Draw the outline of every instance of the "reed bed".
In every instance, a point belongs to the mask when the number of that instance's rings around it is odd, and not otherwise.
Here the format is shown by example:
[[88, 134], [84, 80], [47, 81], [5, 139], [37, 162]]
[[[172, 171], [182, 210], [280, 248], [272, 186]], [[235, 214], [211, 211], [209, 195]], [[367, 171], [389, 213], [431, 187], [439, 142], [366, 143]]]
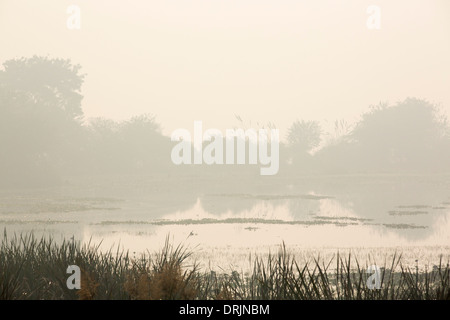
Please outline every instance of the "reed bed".
[[[218, 299], [235, 300], [335, 300], [450, 300], [450, 269], [448, 261], [439, 260], [437, 264], [420, 273], [417, 265], [413, 268], [403, 265], [401, 254], [395, 255], [391, 261], [385, 261], [380, 268], [380, 278], [379, 289], [368, 287], [368, 281], [372, 274], [367, 272], [368, 264], [361, 264], [355, 256], [336, 253], [329, 261], [314, 256], [311, 261], [299, 265], [283, 244], [278, 253], [254, 258], [252, 272], [245, 274], [235, 271], [218, 273], [200, 269], [197, 263], [191, 261], [192, 251], [180, 244], [176, 246], [171, 244], [168, 237], [160, 251], [152, 253], [148, 252], [137, 257], [131, 256], [128, 251], [118, 250], [100, 251], [98, 246], [90, 243], [83, 245], [72, 239], [57, 243], [50, 237], [35, 238], [31, 233], [8, 236], [5, 231], [0, 247], [0, 299], [36, 299], [130, 300], [214, 300]], [[81, 289], [69, 290], [66, 283], [69, 276], [66, 272], [68, 265], [78, 265], [81, 271]]]

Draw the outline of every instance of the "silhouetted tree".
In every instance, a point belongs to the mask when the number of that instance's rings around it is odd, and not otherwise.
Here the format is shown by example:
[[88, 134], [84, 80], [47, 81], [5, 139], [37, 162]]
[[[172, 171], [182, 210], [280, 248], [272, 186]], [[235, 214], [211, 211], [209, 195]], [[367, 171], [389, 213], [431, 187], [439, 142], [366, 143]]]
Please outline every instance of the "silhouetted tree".
[[321, 128], [318, 121], [303, 121], [296, 120], [288, 130], [287, 137], [288, 154], [290, 155], [292, 166], [299, 168], [299, 166], [305, 169], [310, 166], [311, 158], [309, 152], [318, 146], [321, 140]]
[[160, 126], [155, 120], [154, 116], [144, 115], [136, 116], [126, 121], [118, 122], [102, 118], [91, 119], [87, 127], [88, 136], [87, 153], [86, 158], [89, 159], [88, 164], [88, 171], [108, 173], [133, 173], [140, 172], [151, 173], [160, 172], [162, 167], [170, 165], [170, 139], [161, 134]]
[[171, 144], [169, 138], [162, 135], [160, 125], [155, 121], [155, 117], [147, 114], [136, 116], [127, 121], [122, 124], [120, 134], [125, 144], [123, 152], [125, 153], [129, 161], [129, 165], [133, 170], [149, 172], [158, 172], [162, 166], [165, 166], [170, 163], [170, 150]]
[[46, 107], [53, 111], [60, 110], [66, 119], [81, 121], [84, 113], [81, 108], [81, 102], [83, 97], [81, 94], [81, 87], [85, 75], [80, 73], [81, 65], [73, 65], [69, 59], [52, 59], [45, 57], [34, 56], [30, 58], [11, 59], [3, 63], [3, 69], [0, 73], [0, 83], [3, 90], [7, 90], [16, 94], [22, 93], [42, 108]]
[[355, 141], [367, 161], [388, 167], [411, 166], [415, 167], [420, 166], [422, 167], [431, 164], [430, 162], [435, 156], [444, 135], [444, 129], [446, 125], [445, 118], [437, 118], [437, 110], [435, 106], [423, 100], [409, 98], [404, 101], [397, 104], [396, 106], [390, 107], [383, 105], [373, 108], [371, 112], [364, 114], [362, 120], [356, 127], [351, 136]]
[[337, 144], [324, 148], [318, 155], [322, 164], [326, 167], [350, 172], [361, 171], [383, 172], [411, 170], [426, 171], [440, 169], [447, 163], [448, 153], [448, 139], [446, 135], [448, 131], [447, 121], [445, 117], [439, 114], [436, 106], [424, 100], [409, 98], [392, 106], [381, 104], [362, 115], [361, 121], [355, 126], [354, 130]]
[[294, 149], [304, 152], [309, 152], [314, 148], [318, 146], [321, 140], [321, 131], [320, 124], [316, 121], [303, 121], [296, 120], [291, 126], [288, 130], [287, 139], [289, 146]]
[[81, 104], [82, 97], [80, 91], [84, 76], [79, 73], [81, 67], [72, 65], [70, 60], [54, 59], [34, 56], [28, 59], [24, 58], [9, 60], [3, 63], [3, 67], [0, 71], [0, 145], [1, 152], [0, 176], [6, 181], [29, 184], [32, 179], [37, 183], [48, 181], [57, 178], [57, 172], [66, 160], [73, 161], [69, 155], [75, 156], [81, 145], [75, 142], [80, 131], [81, 122], [83, 115]]

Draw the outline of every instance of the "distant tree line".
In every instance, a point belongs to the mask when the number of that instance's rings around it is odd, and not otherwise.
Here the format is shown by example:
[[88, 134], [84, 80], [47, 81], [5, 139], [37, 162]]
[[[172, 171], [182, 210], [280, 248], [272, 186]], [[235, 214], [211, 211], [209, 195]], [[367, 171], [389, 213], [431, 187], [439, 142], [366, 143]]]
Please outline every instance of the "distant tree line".
[[[294, 156], [292, 167], [300, 167], [303, 161], [304, 170], [325, 173], [393, 173], [398, 172], [421, 173], [448, 172], [450, 168], [450, 132], [446, 116], [442, 114], [437, 106], [427, 101], [414, 98], [408, 98], [392, 106], [381, 104], [362, 115], [361, 119], [352, 129], [344, 122], [336, 122], [335, 128], [337, 134], [312, 155], [308, 152], [318, 145], [320, 138], [319, 124], [313, 121], [309, 122], [295, 122], [289, 131], [288, 138], [290, 152], [295, 151], [294, 155], [298, 156], [297, 161]], [[298, 141], [298, 136], [304, 137]]]
[[[152, 115], [142, 115], [120, 122], [102, 118], [86, 120], [83, 113], [81, 89], [85, 75], [81, 73], [81, 66], [72, 64], [70, 60], [34, 56], [30, 58], [11, 59], [5, 62], [0, 70], [0, 186], [27, 186], [59, 183], [66, 176], [82, 174], [90, 175], [101, 174], [131, 174], [176, 173], [179, 168], [171, 163], [170, 152], [173, 145], [169, 137], [162, 135], [160, 126]], [[344, 121], [336, 121], [333, 137], [324, 142], [322, 129], [317, 121], [295, 120], [286, 135], [286, 142], [280, 145], [280, 174], [303, 173], [448, 172], [450, 156], [450, 137], [447, 119], [440, 114], [436, 105], [420, 99], [409, 98], [392, 106], [380, 104], [364, 114], [356, 125], [350, 126]], [[233, 170], [257, 173], [257, 169], [250, 166], [212, 166], [205, 170], [192, 166], [183, 170], [198, 174], [208, 174]]]

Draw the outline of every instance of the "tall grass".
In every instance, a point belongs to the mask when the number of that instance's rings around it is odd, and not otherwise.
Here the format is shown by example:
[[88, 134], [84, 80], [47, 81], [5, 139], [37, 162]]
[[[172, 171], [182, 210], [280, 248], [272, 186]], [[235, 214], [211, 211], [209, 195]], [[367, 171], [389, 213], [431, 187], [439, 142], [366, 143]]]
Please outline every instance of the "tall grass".
[[[385, 261], [381, 270], [381, 289], [370, 289], [367, 284], [370, 274], [366, 272], [368, 265], [362, 265], [356, 258], [349, 255], [344, 256], [338, 253], [327, 261], [317, 256], [300, 265], [287, 251], [284, 244], [278, 253], [254, 258], [252, 271], [248, 276], [233, 270], [232, 274], [202, 271], [196, 263], [189, 265], [188, 261], [193, 253], [181, 245], [173, 246], [167, 237], [165, 244], [159, 252], [143, 254], [136, 258], [129, 255], [128, 251], [110, 250], [106, 253], [99, 250], [99, 245], [88, 244], [82, 245], [73, 240], [67, 240], [57, 243], [50, 237], [35, 238], [32, 234], [20, 234], [9, 238], [5, 232], [0, 247], [0, 299], [165, 299], [228, 299], [276, 299], [280, 300], [295, 299], [392, 299], [397, 300], [450, 299], [450, 267], [442, 260], [431, 270], [419, 273], [418, 269], [403, 265], [401, 261], [401, 255], [395, 255], [390, 262]], [[68, 265], [78, 265], [81, 270], [81, 290], [71, 290], [67, 288], [66, 281], [69, 276], [66, 272]]]

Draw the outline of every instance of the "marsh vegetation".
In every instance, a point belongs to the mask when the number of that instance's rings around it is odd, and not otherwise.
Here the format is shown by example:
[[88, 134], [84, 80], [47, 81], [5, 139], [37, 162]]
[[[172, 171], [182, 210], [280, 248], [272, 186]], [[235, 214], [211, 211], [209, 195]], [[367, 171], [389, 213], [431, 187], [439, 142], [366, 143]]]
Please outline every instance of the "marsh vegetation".
[[[308, 263], [298, 263], [283, 243], [277, 253], [263, 257], [253, 257], [253, 270], [246, 274], [234, 270], [219, 273], [199, 268], [198, 264], [190, 259], [192, 251], [182, 245], [173, 245], [167, 236], [164, 246], [158, 252], [148, 252], [139, 256], [132, 256], [128, 251], [114, 250], [102, 253], [95, 244], [82, 245], [74, 240], [66, 240], [59, 244], [55, 243], [51, 238], [37, 238], [30, 234], [22, 234], [9, 237], [5, 232], [0, 248], [0, 299], [150, 299], [154, 300], [165, 299], [285, 299], [402, 299], [450, 299], [450, 272], [449, 261], [441, 260], [435, 265], [426, 266], [424, 271], [419, 272], [418, 266], [414, 267], [403, 264], [401, 254], [395, 254], [392, 259], [383, 261], [381, 267], [379, 289], [370, 289], [367, 283], [371, 273], [367, 272], [369, 260], [363, 263], [350, 254], [337, 253], [330, 259], [324, 259], [319, 256], [311, 256]], [[66, 270], [69, 265], [78, 265], [81, 270], [81, 290], [68, 290], [66, 283], [68, 276]]]

